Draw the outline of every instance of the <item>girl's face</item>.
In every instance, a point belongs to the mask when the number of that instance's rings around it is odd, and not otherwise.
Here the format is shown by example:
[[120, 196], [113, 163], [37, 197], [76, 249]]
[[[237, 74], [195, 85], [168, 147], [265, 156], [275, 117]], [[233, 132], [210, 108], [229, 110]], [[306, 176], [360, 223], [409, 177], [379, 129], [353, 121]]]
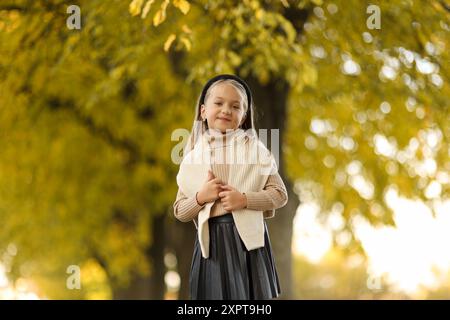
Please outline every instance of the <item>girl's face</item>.
[[212, 88], [209, 97], [201, 107], [201, 113], [202, 119], [207, 119], [208, 127], [211, 129], [219, 130], [223, 133], [226, 133], [226, 130], [237, 129], [242, 123], [244, 119], [244, 111], [240, 96], [237, 90], [232, 85], [225, 83], [220, 83]]

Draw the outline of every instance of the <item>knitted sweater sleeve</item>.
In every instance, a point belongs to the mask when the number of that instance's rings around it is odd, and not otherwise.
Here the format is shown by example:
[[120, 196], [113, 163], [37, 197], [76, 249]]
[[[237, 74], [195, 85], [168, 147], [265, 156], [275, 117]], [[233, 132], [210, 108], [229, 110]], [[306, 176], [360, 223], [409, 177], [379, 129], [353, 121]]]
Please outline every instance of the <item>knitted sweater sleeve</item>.
[[205, 205], [199, 205], [197, 201], [195, 196], [191, 197], [187, 197], [179, 188], [178, 190], [177, 196], [173, 205], [174, 213], [175, 217], [179, 220], [183, 222], [187, 222], [191, 221], [197, 217], [199, 212]]
[[288, 198], [286, 188], [278, 172], [275, 174], [269, 176], [265, 185], [262, 191], [256, 192], [246, 192], [245, 194], [247, 198], [247, 209], [265, 211], [277, 209], [282, 207], [287, 204]]

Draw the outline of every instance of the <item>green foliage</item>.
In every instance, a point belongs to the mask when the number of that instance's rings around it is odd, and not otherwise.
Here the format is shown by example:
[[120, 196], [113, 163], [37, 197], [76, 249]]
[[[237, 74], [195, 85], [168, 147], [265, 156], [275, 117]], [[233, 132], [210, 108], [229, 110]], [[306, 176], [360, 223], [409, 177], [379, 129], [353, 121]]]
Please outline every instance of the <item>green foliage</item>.
[[[444, 23], [449, 14], [434, 0], [432, 6], [424, 6], [416, 2], [397, 1], [381, 4], [381, 30], [368, 30], [365, 23], [367, 3], [358, 1], [335, 2], [336, 7], [325, 6], [317, 7], [305, 27], [302, 45], [314, 70], [314, 81], [306, 82], [301, 93], [291, 97], [289, 125], [290, 132], [287, 137], [288, 173], [294, 178], [316, 182], [316, 200], [320, 201], [325, 214], [337, 203], [343, 204], [343, 214], [347, 222], [346, 230], [351, 229], [352, 216], [361, 215], [374, 224], [393, 224], [391, 212], [384, 199], [385, 192], [391, 187], [398, 189], [401, 195], [412, 198], [419, 198], [428, 202], [434, 198], [425, 196], [428, 184], [449, 172], [450, 164], [448, 160], [449, 114], [448, 102], [449, 88], [448, 49], [449, 30]], [[362, 176], [374, 191], [366, 194], [352, 184], [356, 176]], [[426, 157], [436, 162], [436, 169], [426, 173], [417, 169]], [[376, 147], [386, 141], [395, 148], [393, 152], [383, 153]], [[442, 191], [439, 197], [448, 198], [449, 191], [448, 183], [441, 179]], [[424, 61], [433, 64], [432, 72], [419, 72]], [[430, 136], [437, 137], [437, 144], [429, 143]], [[392, 71], [390, 78], [383, 74], [383, 70]], [[350, 72], [355, 63], [359, 66], [355, 73]], [[352, 167], [357, 169], [357, 175], [348, 172]], [[433, 80], [442, 79], [442, 83]]]
[[[83, 26], [81, 30], [68, 30], [65, 25], [65, 6], [60, 2], [37, 1], [32, 3], [17, 1], [11, 10], [0, 10], [2, 18], [0, 76], [2, 98], [0, 115], [1, 131], [0, 182], [0, 219], [2, 223], [1, 248], [13, 242], [19, 250], [13, 261], [12, 274], [16, 277], [27, 276], [37, 278], [50, 277], [60, 286], [47, 295], [53, 297], [75, 294], [65, 289], [66, 267], [72, 264], [81, 265], [92, 257], [106, 270], [111, 286], [125, 286], [133, 274], [148, 274], [152, 268], [147, 252], [152, 243], [152, 217], [166, 213], [176, 194], [176, 186], [173, 182], [177, 167], [170, 159], [172, 144], [169, 133], [178, 126], [177, 119], [183, 119], [186, 108], [180, 102], [192, 99], [188, 92], [177, 88], [183, 83], [172, 75], [171, 65], [160, 48], [163, 37], [142, 30], [141, 23], [127, 14], [126, 6], [118, 3], [112, 6], [102, 1], [88, 1], [80, 3], [83, 15]], [[31, 266], [25, 275], [21, 267], [25, 264]]]
[[312, 263], [301, 256], [297, 256], [294, 262], [295, 294], [295, 298], [304, 300], [313, 299], [379, 299], [388, 295], [390, 289], [385, 280], [381, 279], [376, 282], [377, 286], [372, 286], [372, 281], [367, 271], [367, 264], [363, 256], [357, 255], [349, 256], [338, 249], [334, 249], [329, 251], [319, 263]]
[[[93, 297], [91, 288], [81, 292], [64, 291], [67, 265], [78, 264], [98, 275], [104, 298], [111, 295], [111, 288], [126, 284], [134, 274], [148, 274], [153, 268], [147, 253], [153, 242], [151, 230], [154, 215], [167, 214], [176, 194], [175, 175], [178, 167], [171, 161], [171, 131], [181, 127], [191, 129], [194, 100], [204, 81], [214, 74], [228, 72], [258, 79], [261, 84], [282, 80], [290, 84], [288, 124], [283, 149], [288, 174], [293, 180], [311, 184], [325, 214], [337, 203], [343, 204], [343, 215], [350, 230], [352, 217], [359, 215], [373, 223], [390, 224], [392, 218], [383, 196], [388, 187], [395, 186], [405, 196], [422, 198], [429, 183], [437, 179], [442, 182], [450, 169], [448, 158], [449, 37], [448, 12], [440, 1], [430, 1], [428, 5], [410, 1], [380, 2], [382, 30], [367, 30], [366, 23], [368, 2], [355, 0], [326, 3], [322, 1], [201, 1], [76, 1], [82, 12], [82, 30], [69, 30], [66, 26], [66, 1], [42, 1], [15, 0], [0, 4], [0, 220], [0, 249], [13, 242], [18, 249], [12, 263], [11, 276], [39, 278], [49, 297]], [[362, 193], [354, 187], [348, 173], [350, 163], [373, 188], [373, 193]], [[416, 170], [425, 158], [434, 158], [437, 170], [423, 173]], [[396, 147], [395, 156], [378, 152], [374, 146], [387, 141]], [[448, 198], [449, 184], [442, 183], [441, 198]], [[429, 145], [429, 133], [438, 136], [437, 144]]]

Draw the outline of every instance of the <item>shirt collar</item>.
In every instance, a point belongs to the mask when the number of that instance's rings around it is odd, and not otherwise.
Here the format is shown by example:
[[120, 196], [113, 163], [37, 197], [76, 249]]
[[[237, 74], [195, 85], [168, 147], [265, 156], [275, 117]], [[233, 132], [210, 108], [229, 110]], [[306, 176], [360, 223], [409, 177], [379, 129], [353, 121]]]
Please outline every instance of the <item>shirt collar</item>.
[[240, 128], [236, 129], [230, 129], [223, 133], [219, 130], [214, 129], [210, 128], [209, 130], [205, 131], [205, 135], [208, 142], [211, 148], [218, 148], [223, 147], [227, 145], [230, 145], [234, 137], [235, 138], [236, 138], [240, 136], [244, 133], [244, 130]]

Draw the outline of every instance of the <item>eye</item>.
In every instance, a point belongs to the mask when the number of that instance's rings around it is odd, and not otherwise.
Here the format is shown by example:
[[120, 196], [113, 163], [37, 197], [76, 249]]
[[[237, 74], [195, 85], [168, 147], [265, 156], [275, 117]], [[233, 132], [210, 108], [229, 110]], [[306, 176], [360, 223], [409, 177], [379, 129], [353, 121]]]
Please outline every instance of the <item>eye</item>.
[[214, 104], [218, 105], [222, 105], [222, 103], [221, 102], [217, 102]]
[[240, 109], [240, 107], [238, 106], [234, 106], [235, 109]]

